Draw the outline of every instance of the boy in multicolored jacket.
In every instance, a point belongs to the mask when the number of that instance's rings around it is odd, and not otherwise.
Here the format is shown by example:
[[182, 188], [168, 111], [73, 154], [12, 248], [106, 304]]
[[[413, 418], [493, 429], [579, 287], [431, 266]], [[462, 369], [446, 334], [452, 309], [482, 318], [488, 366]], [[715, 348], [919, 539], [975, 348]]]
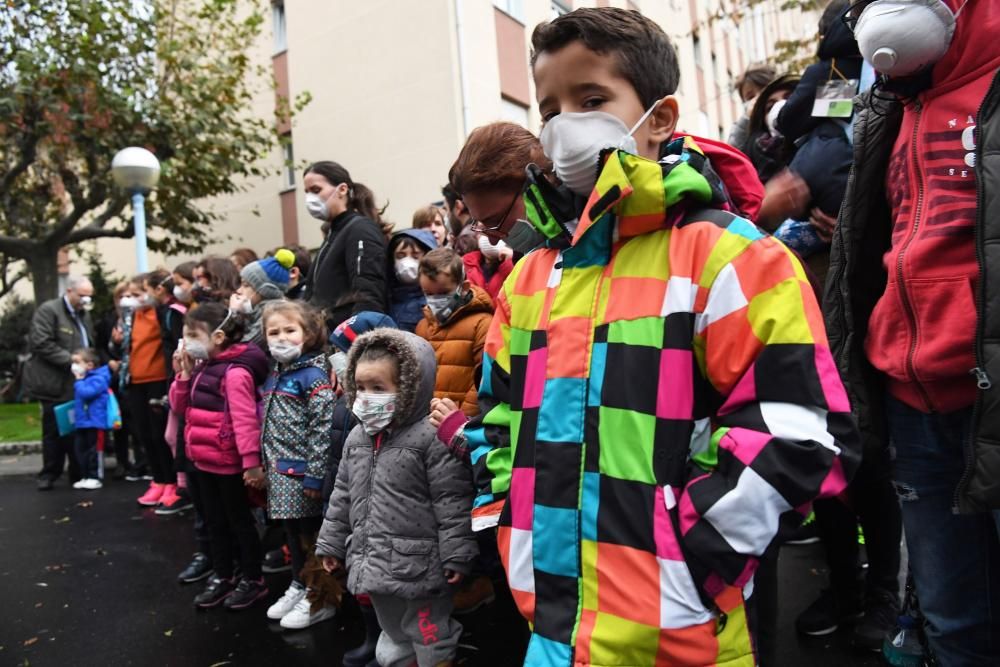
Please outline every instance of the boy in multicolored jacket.
[[533, 630], [525, 662], [531, 665], [755, 665], [753, 647], [744, 607], [758, 559], [778, 535], [799, 526], [814, 499], [840, 493], [857, 464], [859, 442], [846, 396], [828, 348], [820, 311], [800, 263], [781, 245], [738, 214], [728, 195], [745, 184], [726, 187], [692, 137], [676, 139], [678, 70], [675, 51], [662, 29], [638, 13], [615, 9], [580, 9], [537, 28], [533, 35], [533, 73], [545, 128], [540, 138], [563, 186], [552, 186], [534, 169], [524, 191], [527, 217], [545, 242], [517, 265], [500, 293], [484, 356], [479, 417], [465, 428], [478, 489], [472, 524], [479, 530], [498, 526], [498, 542], [512, 592]]

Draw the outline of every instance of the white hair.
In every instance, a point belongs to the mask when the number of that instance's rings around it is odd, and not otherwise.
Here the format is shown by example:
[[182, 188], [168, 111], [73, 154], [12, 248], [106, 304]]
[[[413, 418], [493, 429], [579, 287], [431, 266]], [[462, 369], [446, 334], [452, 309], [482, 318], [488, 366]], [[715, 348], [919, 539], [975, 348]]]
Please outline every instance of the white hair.
[[75, 291], [78, 288], [84, 284], [88, 284], [91, 282], [89, 278], [85, 276], [71, 275], [66, 279], [66, 289]]

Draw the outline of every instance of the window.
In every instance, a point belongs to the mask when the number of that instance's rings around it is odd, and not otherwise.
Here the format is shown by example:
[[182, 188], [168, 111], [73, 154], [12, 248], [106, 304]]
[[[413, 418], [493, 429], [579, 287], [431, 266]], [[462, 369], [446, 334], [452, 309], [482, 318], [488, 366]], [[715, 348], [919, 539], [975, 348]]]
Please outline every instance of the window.
[[692, 42], [694, 54], [694, 60], [696, 67], [703, 68], [701, 41], [699, 35], [696, 33], [692, 35]]
[[292, 137], [289, 133], [282, 136], [282, 149], [284, 164], [284, 176], [282, 185], [284, 189], [290, 189], [295, 187], [296, 183], [294, 158]]
[[494, 6], [507, 14], [519, 22], [523, 23], [525, 19], [524, 14], [524, 0], [493, 0]]
[[502, 97], [501, 102], [501, 120], [508, 121], [520, 125], [526, 128], [528, 127], [528, 108], [525, 106]]
[[550, 20], [553, 20], [561, 16], [570, 12], [572, 8], [571, 9], [572, 0], [551, 0], [551, 13]]
[[282, 53], [287, 50], [286, 27], [286, 22], [285, 9], [283, 0], [279, 0], [272, 3], [272, 14], [274, 45], [274, 54]]

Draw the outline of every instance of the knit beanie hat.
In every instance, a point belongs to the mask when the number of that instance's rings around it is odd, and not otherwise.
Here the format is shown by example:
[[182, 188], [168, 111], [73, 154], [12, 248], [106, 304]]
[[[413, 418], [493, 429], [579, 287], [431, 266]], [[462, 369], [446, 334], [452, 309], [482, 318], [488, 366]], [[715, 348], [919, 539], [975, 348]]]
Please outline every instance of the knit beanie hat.
[[241, 272], [241, 278], [257, 292], [263, 300], [281, 299], [289, 285], [289, 270], [294, 265], [295, 259], [294, 253], [286, 249], [279, 249], [274, 256], [259, 260], [246, 265]]
[[344, 352], [348, 351], [356, 338], [361, 335], [377, 328], [398, 328], [396, 322], [387, 315], [372, 311], [362, 311], [340, 324], [329, 337], [330, 344]]

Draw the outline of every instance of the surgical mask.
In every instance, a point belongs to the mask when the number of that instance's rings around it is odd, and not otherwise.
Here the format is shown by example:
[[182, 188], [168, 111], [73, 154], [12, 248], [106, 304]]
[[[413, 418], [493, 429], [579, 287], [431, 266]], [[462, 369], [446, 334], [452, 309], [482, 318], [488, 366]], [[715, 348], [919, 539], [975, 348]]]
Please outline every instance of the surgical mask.
[[207, 345], [203, 342], [199, 340], [189, 339], [185, 339], [184, 350], [192, 359], [199, 360], [207, 360], [209, 357], [209, 350]]
[[346, 373], [348, 362], [347, 354], [341, 351], [337, 351], [329, 356], [329, 362], [340, 384], [343, 385], [345, 381]]
[[250, 315], [253, 311], [253, 305], [249, 299], [240, 295], [233, 295], [238, 297], [234, 300], [236, 305], [233, 311], [239, 314]]
[[173, 295], [176, 300], [183, 302], [187, 302], [191, 300], [191, 291], [182, 287], [178, 285], [173, 288]]
[[396, 407], [396, 394], [391, 393], [377, 394], [373, 393], [359, 392], [356, 396], [352, 410], [361, 422], [364, 429], [368, 435], [373, 435], [385, 429], [394, 420]]
[[121, 297], [119, 304], [120, 308], [124, 310], [133, 310], [139, 308], [142, 304], [140, 299], [136, 297], [131, 296]]
[[430, 310], [441, 324], [446, 323], [454, 313], [457, 310], [463, 305], [464, 296], [460, 286], [454, 293], [441, 295], [425, 295], [426, 302]]
[[596, 184], [599, 168], [598, 161], [602, 150], [610, 148], [637, 154], [637, 145], [633, 136], [660, 104], [658, 100], [642, 116], [630, 131], [617, 116], [605, 112], [593, 111], [578, 113], [561, 113], [545, 124], [540, 137], [545, 154], [551, 159], [557, 176], [571, 191], [582, 196], [588, 196]]
[[78, 363], [71, 363], [71, 371], [73, 375], [77, 377], [81, 377], [85, 375], [88, 370], [85, 364]]
[[491, 243], [489, 238], [485, 235], [480, 235], [478, 242], [480, 251], [487, 259], [495, 259], [499, 257], [500, 253], [503, 249], [507, 248], [507, 244], [503, 240], [499, 240], [495, 245]]
[[413, 284], [417, 282], [419, 271], [419, 260], [408, 256], [395, 260], [395, 274], [400, 283], [407, 284]]
[[306, 193], [305, 200], [306, 208], [310, 215], [318, 220], [325, 221], [329, 219], [329, 212], [325, 202], [320, 198], [318, 194], [312, 193]]
[[545, 240], [545, 236], [539, 232], [529, 221], [522, 219], [518, 219], [508, 232], [505, 238], [506, 243], [515, 251], [524, 255], [544, 244]]
[[93, 303], [92, 297], [88, 295], [84, 295], [80, 297], [80, 303], [83, 308], [87, 308], [92, 307]]
[[954, 35], [956, 19], [968, 0], [955, 14], [940, 0], [880, 0], [869, 5], [863, 10], [855, 26], [854, 33], [861, 53], [877, 72], [890, 77], [908, 77], [927, 69], [940, 60], [948, 50]]
[[297, 345], [290, 343], [281, 341], [277, 341], [273, 343], [269, 343], [269, 350], [272, 357], [280, 363], [285, 364], [295, 361], [302, 355], [302, 345]]
[[772, 136], [777, 136], [781, 134], [776, 127], [776, 122], [781, 110], [788, 100], [777, 100], [768, 113], [765, 119], [766, 126]]

